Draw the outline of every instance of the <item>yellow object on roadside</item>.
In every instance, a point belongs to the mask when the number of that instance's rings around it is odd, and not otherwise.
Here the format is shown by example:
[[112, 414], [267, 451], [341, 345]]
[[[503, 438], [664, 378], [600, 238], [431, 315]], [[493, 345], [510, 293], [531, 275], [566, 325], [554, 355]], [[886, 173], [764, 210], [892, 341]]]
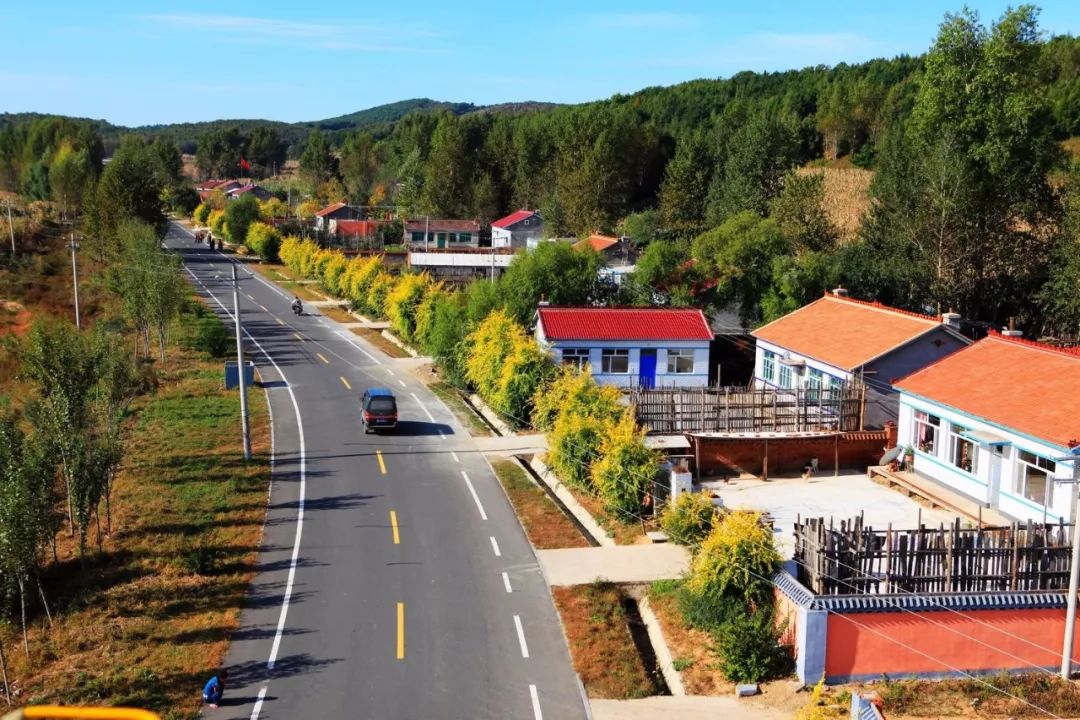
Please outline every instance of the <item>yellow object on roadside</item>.
[[61, 720], [65, 719], [80, 720], [160, 720], [159, 716], [152, 712], [140, 709], [130, 708], [87, 707], [41, 705], [43, 706], [29, 706], [4, 715], [0, 720], [51, 719]]

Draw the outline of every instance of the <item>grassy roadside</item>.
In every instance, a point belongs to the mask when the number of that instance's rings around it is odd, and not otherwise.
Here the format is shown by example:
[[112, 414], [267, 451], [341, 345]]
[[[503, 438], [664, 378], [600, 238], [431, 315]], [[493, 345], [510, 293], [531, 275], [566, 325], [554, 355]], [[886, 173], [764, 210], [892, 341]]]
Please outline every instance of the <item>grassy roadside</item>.
[[353, 333], [361, 337], [373, 345], [382, 352], [392, 358], [408, 358], [412, 356], [401, 348], [391, 342], [381, 335], [380, 331], [369, 328], [349, 328]]
[[318, 312], [324, 316], [341, 323], [354, 323], [358, 322], [357, 318], [350, 314], [345, 308], [344, 303], [340, 306], [328, 306], [318, 308]]
[[289, 294], [298, 296], [301, 300], [312, 301], [325, 301], [327, 298], [323, 295], [316, 292], [311, 289], [306, 285], [291, 281], [278, 281], [278, 285]]
[[515, 462], [507, 458], [493, 457], [490, 462], [500, 482], [503, 486], [528, 537], [536, 549], [547, 549], [581, 547], [589, 547], [588, 543], [575, 526], [541, 488], [530, 480], [523, 469]]
[[454, 387], [445, 381], [440, 381], [428, 385], [429, 389], [452, 411], [457, 418], [469, 431], [473, 437], [489, 437], [494, 434], [490, 428], [465, 401]]
[[304, 280], [285, 265], [278, 263], [259, 262], [250, 264], [249, 269], [259, 272], [267, 279], [273, 282]]
[[730, 695], [734, 690], [734, 684], [727, 680], [717, 665], [718, 659], [712, 649], [713, 640], [708, 632], [688, 627], [683, 620], [678, 601], [678, 589], [681, 581], [657, 581], [649, 587], [648, 596], [649, 602], [659, 622], [665, 639], [671, 652], [675, 668], [680, 672], [685, 689], [689, 695]]
[[237, 430], [238, 396], [222, 389], [220, 364], [174, 347], [160, 373], [157, 393], [136, 400], [125, 460], [114, 489], [112, 534], [103, 538], [101, 552], [91, 551], [85, 568], [68, 551], [59, 564], [50, 564], [44, 581], [52, 603], [55, 625], [47, 630], [43, 618], [33, 618], [29, 659], [20, 651], [12, 627], [2, 630], [11, 676], [18, 679], [19, 702], [139, 706], [155, 710], [165, 718], [188, 718], [197, 716], [199, 687], [209, 672], [220, 665], [244, 603], [262, 531], [268, 479], [269, 427], [264, 394], [250, 393], [254, 460], [244, 464]]
[[581, 676], [589, 697], [617, 699], [645, 697], [659, 693], [657, 684], [645, 668], [630, 633], [623, 604], [627, 600], [624, 591], [616, 585], [598, 582], [591, 585], [552, 588], [553, 596], [564, 626], [575, 671]]
[[[565, 485], [579, 502], [616, 543], [620, 545], [631, 545], [649, 542], [643, 531], [641, 523], [635, 518], [631, 521], [625, 521], [607, 509], [600, 498], [570, 486]], [[651, 521], [647, 521], [645, 527], [649, 530], [653, 529]]]

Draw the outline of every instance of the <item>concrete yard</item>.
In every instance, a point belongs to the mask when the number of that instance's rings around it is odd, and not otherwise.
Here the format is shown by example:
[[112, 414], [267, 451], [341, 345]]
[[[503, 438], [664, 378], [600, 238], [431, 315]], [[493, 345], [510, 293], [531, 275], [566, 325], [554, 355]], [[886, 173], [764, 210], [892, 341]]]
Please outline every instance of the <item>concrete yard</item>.
[[836, 477], [820, 476], [804, 481], [801, 477], [771, 479], [767, 481], [755, 479], [734, 479], [726, 483], [722, 481], [707, 481], [702, 486], [719, 494], [727, 508], [746, 508], [767, 512], [773, 519], [780, 551], [785, 558], [790, 558], [793, 550], [792, 534], [796, 516], [834, 518], [837, 522], [864, 514], [864, 524], [883, 529], [890, 523], [896, 528], [916, 528], [921, 516], [922, 523], [935, 526], [940, 522], [951, 523], [955, 515], [939, 510], [930, 510], [899, 492], [870, 481], [864, 472], [847, 472]]

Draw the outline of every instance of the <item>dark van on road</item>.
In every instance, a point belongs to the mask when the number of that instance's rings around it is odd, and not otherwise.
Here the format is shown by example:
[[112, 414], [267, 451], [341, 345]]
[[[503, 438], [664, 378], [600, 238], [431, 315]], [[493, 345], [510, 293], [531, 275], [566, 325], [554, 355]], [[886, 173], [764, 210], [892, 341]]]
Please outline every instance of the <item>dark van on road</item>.
[[396, 399], [391, 390], [384, 388], [369, 388], [364, 394], [362, 400], [362, 423], [364, 427], [365, 433], [382, 430], [395, 430], [398, 420], [398, 414]]

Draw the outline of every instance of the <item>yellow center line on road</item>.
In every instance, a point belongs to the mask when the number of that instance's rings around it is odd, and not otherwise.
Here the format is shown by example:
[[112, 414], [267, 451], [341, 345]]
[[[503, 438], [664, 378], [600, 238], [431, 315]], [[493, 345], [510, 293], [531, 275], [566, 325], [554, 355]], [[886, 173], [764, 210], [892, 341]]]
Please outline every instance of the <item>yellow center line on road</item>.
[[304, 339], [299, 333], [294, 333], [294, 337], [299, 341], [303, 343]]
[[397, 602], [397, 641], [396, 656], [398, 660], [404, 660], [405, 655], [404, 632], [404, 615], [405, 607], [403, 602]]
[[351, 384], [350, 384], [346, 378], [342, 376], [340, 379], [342, 383], [347, 389], [351, 390], [352, 388]]
[[393, 542], [395, 545], [400, 544], [400, 540], [398, 522], [396, 512], [397, 511], [391, 510], [389, 512], [392, 530]]
[[386, 475], [387, 471], [381, 450], [377, 450], [376, 454], [378, 462], [381, 472], [381, 474]]
[[325, 364], [329, 364], [329, 360], [323, 355], [322, 354], [317, 352], [316, 354], [319, 359]]

